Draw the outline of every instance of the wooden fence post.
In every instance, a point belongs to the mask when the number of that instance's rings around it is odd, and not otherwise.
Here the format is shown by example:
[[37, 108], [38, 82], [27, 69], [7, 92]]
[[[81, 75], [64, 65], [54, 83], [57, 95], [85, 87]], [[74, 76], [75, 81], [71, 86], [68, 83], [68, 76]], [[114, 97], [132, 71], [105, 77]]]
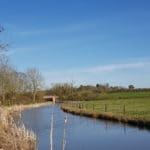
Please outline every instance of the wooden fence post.
[[123, 112], [125, 115], [126, 111], [126, 108], [124, 103], [123, 108]]
[[81, 104], [79, 102], [79, 109], [81, 109]]
[[93, 103], [93, 112], [95, 108], [94, 104]]
[[105, 112], [107, 112], [107, 104], [105, 104]]

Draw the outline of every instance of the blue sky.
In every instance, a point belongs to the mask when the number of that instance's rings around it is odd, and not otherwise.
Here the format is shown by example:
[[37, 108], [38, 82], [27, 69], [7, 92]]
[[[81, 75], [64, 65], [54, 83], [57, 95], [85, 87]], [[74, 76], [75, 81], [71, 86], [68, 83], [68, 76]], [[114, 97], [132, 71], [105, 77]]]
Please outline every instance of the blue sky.
[[150, 0], [74, 0], [76, 1], [70, 0], [27, 0], [23, 1], [17, 0], [1, 0], [0, 5], [0, 22], [6, 29], [1, 38], [5, 41], [10, 43], [9, 54], [11, 61], [18, 71], [25, 71], [26, 68], [33, 67], [39, 68], [46, 80], [47, 85], [60, 82], [70, 82], [73, 80], [77, 85], [82, 84], [110, 83], [112, 85], [126, 86], [133, 83], [136, 87], [150, 87], [150, 8]]

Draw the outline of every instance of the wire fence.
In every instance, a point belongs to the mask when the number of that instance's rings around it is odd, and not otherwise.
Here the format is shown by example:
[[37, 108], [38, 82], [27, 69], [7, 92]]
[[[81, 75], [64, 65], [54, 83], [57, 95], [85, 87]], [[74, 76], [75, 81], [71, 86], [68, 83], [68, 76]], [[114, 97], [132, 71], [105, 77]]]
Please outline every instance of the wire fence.
[[125, 115], [129, 117], [141, 118], [142, 119], [150, 120], [150, 107], [149, 105], [138, 103], [140, 104], [130, 104], [132, 103], [124, 104], [116, 104], [100, 103], [96, 103], [96, 104], [85, 102], [86, 103], [82, 102], [70, 102], [63, 104], [66, 106], [68, 106], [74, 109], [78, 109], [82, 111], [85, 111], [97, 113], [103, 113], [108, 112], [118, 114]]
[[126, 105], [124, 104], [111, 104], [113, 105], [109, 104], [100, 104], [100, 105], [81, 103], [67, 103], [64, 105], [68, 105], [70, 107], [76, 108], [82, 110], [88, 110], [96, 112], [117, 112], [121, 113], [126, 114]]

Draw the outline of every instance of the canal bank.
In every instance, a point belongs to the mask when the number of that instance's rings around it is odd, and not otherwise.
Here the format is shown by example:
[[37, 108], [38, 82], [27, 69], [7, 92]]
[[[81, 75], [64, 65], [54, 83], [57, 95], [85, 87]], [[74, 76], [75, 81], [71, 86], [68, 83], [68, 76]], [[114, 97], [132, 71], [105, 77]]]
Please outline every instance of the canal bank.
[[85, 109], [77, 108], [72, 107], [66, 104], [62, 104], [64, 105], [61, 105], [61, 109], [65, 112], [71, 113], [77, 115], [89, 117], [94, 118], [106, 120], [110, 120], [111, 121], [123, 123], [127, 124], [141, 128], [145, 128], [150, 129], [150, 120], [148, 120], [137, 118], [131, 117], [124, 115], [119, 114], [115, 114], [111, 112], [105, 112], [101, 113], [95, 112], [91, 110], [91, 111]]

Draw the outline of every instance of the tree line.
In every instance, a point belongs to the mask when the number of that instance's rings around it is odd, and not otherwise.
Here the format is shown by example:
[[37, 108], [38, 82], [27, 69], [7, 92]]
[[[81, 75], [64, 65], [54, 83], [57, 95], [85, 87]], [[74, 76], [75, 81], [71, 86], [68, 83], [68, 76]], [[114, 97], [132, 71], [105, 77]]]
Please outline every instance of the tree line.
[[59, 83], [54, 85], [48, 90], [47, 90], [46, 94], [49, 95], [55, 95], [59, 96], [59, 99], [63, 101], [74, 100], [72, 101], [90, 100], [99, 100], [105, 97], [106, 98], [109, 94], [113, 93], [130, 92], [143, 92], [150, 91], [150, 89], [145, 89], [135, 88], [132, 84], [127, 87], [116, 86], [112, 86], [107, 83], [106, 84], [102, 84], [98, 83], [95, 85], [84, 85], [76, 86], [72, 83]]

